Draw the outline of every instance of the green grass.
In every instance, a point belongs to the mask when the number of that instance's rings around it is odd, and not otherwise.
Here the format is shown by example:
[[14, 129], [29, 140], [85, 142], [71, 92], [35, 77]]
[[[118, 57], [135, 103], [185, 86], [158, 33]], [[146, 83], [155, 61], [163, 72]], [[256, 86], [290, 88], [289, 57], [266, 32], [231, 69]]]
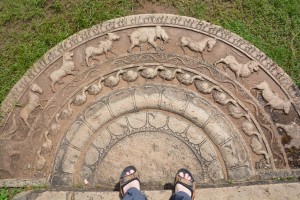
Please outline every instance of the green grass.
[[[44, 0], [0, 0], [0, 95], [0, 104], [16, 82], [20, 79], [33, 63], [37, 60], [48, 50], [59, 42], [80, 30], [102, 22], [106, 20], [135, 13], [134, 12], [138, 4], [143, 4], [142, 0]], [[300, 88], [300, 5], [299, 0], [208, 0], [150, 0], [159, 4], [175, 7], [178, 14], [190, 16], [206, 20], [219, 25], [241, 36], [252, 43], [264, 52], [284, 69], [292, 78]]]
[[25, 187], [19, 188], [8, 188], [4, 187], [6, 188], [0, 188], [0, 200], [9, 200], [13, 198], [13, 197], [19, 193], [20, 193], [26, 190], [26, 188]]

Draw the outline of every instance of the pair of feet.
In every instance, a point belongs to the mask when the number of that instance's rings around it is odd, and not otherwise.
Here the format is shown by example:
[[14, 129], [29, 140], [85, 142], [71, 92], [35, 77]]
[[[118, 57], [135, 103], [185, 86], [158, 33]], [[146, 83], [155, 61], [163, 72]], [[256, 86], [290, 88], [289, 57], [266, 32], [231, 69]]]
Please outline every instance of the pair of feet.
[[[128, 189], [132, 188], [136, 188], [136, 189], [140, 190], [140, 182], [137, 180], [133, 180], [124, 186], [123, 189], [124, 195], [128, 190]], [[175, 186], [175, 192], [184, 192], [188, 194], [190, 196], [192, 196], [191, 190], [189, 189], [185, 186], [179, 183], [178, 182]], [[179, 172], [178, 174], [181, 178], [187, 180], [185, 181], [189, 181], [193, 182], [194, 181], [189, 173]], [[134, 169], [130, 169], [129, 171], [126, 171], [125, 176], [129, 176], [135, 173]]]

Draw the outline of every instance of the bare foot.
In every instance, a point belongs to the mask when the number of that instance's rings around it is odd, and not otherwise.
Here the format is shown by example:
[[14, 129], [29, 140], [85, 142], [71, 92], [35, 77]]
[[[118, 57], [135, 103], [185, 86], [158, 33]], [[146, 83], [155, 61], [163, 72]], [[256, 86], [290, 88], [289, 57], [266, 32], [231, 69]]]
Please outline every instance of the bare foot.
[[[140, 190], [140, 182], [138, 180], [134, 180], [132, 181], [126, 185], [125, 185], [123, 189], [124, 193], [124, 195], [127, 191], [129, 189], [133, 187], [138, 188], [136, 189]], [[134, 173], [135, 172], [132, 168], [129, 172], [126, 172], [126, 176], [127, 176]]]
[[[177, 183], [175, 187], [175, 192], [179, 192], [181, 191], [187, 193], [190, 197], [191, 195], [191, 191], [186, 187], [179, 183]], [[188, 173], [185, 173], [185, 174], [182, 172], [180, 172], [179, 175], [180, 176], [185, 179], [189, 180], [190, 182], [191, 178]]]

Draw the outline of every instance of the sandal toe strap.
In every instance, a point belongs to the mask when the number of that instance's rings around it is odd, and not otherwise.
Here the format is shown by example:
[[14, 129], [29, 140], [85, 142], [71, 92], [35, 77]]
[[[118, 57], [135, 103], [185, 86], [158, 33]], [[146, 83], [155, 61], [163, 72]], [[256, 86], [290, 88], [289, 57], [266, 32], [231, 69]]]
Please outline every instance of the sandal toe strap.
[[182, 177], [177, 174], [175, 178], [175, 185], [179, 183], [180, 184], [181, 184], [191, 191], [191, 195], [192, 194], [191, 196], [193, 200], [195, 196], [195, 190], [196, 186], [194, 181], [188, 180]]
[[139, 175], [137, 171], [135, 171], [135, 172], [129, 175], [127, 175], [123, 177], [122, 176], [120, 180], [121, 186], [124, 186], [130, 182], [134, 180], [139, 180]]

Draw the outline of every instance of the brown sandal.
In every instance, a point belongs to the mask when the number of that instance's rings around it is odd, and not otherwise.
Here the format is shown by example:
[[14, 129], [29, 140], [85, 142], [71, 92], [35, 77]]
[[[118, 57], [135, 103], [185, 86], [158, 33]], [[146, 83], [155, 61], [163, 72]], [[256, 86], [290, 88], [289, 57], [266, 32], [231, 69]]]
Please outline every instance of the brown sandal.
[[[180, 169], [179, 169], [176, 174], [174, 184], [174, 189], [177, 184], [181, 184], [182, 185], [191, 191], [191, 198], [194, 199], [195, 197], [195, 182], [193, 177], [191, 173], [191, 172], [184, 168]], [[181, 172], [185, 174], [188, 173], [191, 178], [191, 180], [188, 180], [183, 177], [182, 177], [178, 174]]]
[[[121, 174], [119, 184], [120, 182], [120, 193], [123, 198], [125, 196], [123, 188], [129, 183], [135, 180], [138, 180], [140, 183], [139, 176], [139, 175], [136, 168], [133, 166], [127, 166], [122, 172]], [[126, 172], [129, 172], [130, 170], [134, 170], [134, 173], [130, 174], [131, 175], [126, 175]]]

